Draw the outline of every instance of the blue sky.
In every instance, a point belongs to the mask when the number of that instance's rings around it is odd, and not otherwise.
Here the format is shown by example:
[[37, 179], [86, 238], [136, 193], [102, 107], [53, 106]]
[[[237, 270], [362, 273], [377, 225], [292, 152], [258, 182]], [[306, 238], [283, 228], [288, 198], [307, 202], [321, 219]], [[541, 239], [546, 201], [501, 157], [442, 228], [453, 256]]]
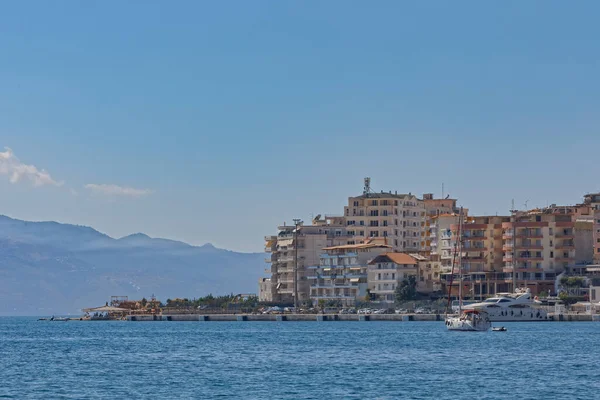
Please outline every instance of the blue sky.
[[450, 194], [475, 213], [506, 214], [514, 197], [517, 207], [579, 202], [584, 192], [600, 191], [599, 169], [600, 49], [599, 3], [591, 1], [465, 2], [334, 1], [322, 2], [235, 2], [161, 1], [95, 2], [37, 2], [0, 3], [0, 147], [5, 159], [0, 165], [0, 213], [21, 219], [50, 220], [88, 225], [116, 237], [136, 232], [245, 251], [262, 251], [262, 237], [284, 221], [319, 213], [341, 213], [348, 196], [361, 193], [363, 176], [371, 176], [374, 189], [440, 194], [442, 181]]

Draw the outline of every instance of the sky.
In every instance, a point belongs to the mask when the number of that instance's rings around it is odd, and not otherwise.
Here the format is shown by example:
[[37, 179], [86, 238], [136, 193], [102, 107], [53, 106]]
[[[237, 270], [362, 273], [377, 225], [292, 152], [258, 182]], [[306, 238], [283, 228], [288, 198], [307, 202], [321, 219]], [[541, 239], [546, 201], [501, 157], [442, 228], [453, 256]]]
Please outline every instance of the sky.
[[349, 196], [362, 194], [363, 177], [370, 176], [374, 190], [441, 194], [441, 186], [473, 214], [507, 214], [513, 198], [516, 208], [579, 203], [584, 193], [600, 191], [600, 46], [599, 3], [595, 1], [415, 2], [385, 1], [290, 1], [174, 2], [148, 0], [120, 2], [37, 1], [0, 3], [0, 214], [27, 220], [49, 220], [91, 226], [114, 237], [140, 232], [199, 245], [210, 242], [216, 246], [239, 251], [263, 251], [263, 235], [274, 234], [279, 223], [318, 214], [341, 214]]

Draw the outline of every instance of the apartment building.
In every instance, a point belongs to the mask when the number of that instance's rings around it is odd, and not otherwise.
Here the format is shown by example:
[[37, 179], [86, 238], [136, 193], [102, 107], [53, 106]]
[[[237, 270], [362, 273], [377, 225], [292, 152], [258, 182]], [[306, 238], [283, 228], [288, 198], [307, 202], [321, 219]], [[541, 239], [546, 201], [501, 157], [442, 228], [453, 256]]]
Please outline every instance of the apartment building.
[[366, 177], [365, 182], [365, 188], [362, 195], [348, 198], [348, 205], [344, 207], [344, 216], [349, 234], [354, 235], [356, 244], [368, 238], [376, 238], [381, 237], [386, 238], [394, 251], [404, 251], [417, 252], [421, 250], [422, 246], [423, 233], [425, 229], [425, 210], [423, 201], [412, 194], [402, 194], [387, 192], [373, 193], [370, 188], [370, 181]]
[[366, 239], [365, 243], [327, 247], [323, 249], [324, 253], [320, 257], [319, 265], [309, 266], [307, 279], [310, 286], [310, 297], [314, 306], [318, 305], [319, 300], [334, 301], [343, 306], [354, 306], [356, 301], [365, 298], [368, 285], [368, 262], [378, 255], [390, 251], [391, 246], [387, 245], [385, 238]]
[[271, 278], [260, 278], [259, 281], [259, 301], [262, 302], [272, 302], [273, 300], [273, 294]]
[[534, 294], [543, 291], [553, 291], [557, 276], [575, 264], [576, 258], [575, 235], [575, 226], [578, 210], [576, 206], [553, 206], [542, 209], [538, 209], [525, 212], [516, 212], [511, 222], [502, 223], [503, 228], [504, 269], [506, 282], [512, 282], [514, 272], [517, 287], [529, 287]]
[[[485, 216], [465, 217], [462, 228], [462, 238], [459, 238], [458, 216], [453, 216], [457, 222], [450, 224], [450, 230], [445, 232], [442, 242], [442, 280], [452, 296], [457, 296], [459, 289], [459, 258], [457, 240], [462, 239], [460, 259], [463, 275], [463, 296], [481, 299], [488, 295], [508, 290], [508, 285], [505, 281], [503, 245], [503, 224], [511, 221], [509, 216]], [[450, 273], [454, 262], [454, 274]]]
[[584, 196], [584, 203], [590, 207], [592, 215], [591, 219], [593, 224], [592, 228], [593, 244], [593, 259], [595, 264], [600, 264], [600, 193], [596, 193], [592, 194], [588, 194]]
[[[439, 254], [440, 250], [440, 230], [449, 228], [449, 226], [445, 226], [437, 219], [441, 216], [456, 216], [456, 222], [461, 209], [457, 205], [457, 200], [451, 198], [435, 199], [431, 193], [423, 194], [423, 199], [426, 217], [425, 220], [425, 229], [423, 233], [424, 239], [422, 242], [422, 249], [421, 254], [425, 255], [434, 254]], [[463, 215], [468, 215], [468, 209], [463, 209]]]
[[414, 258], [417, 262], [417, 292], [421, 294], [430, 295], [433, 293], [438, 293], [442, 291], [441, 276], [442, 268], [440, 255], [431, 255], [427, 256], [420, 254], [411, 253], [410, 256]]
[[452, 261], [452, 255], [451, 251], [452, 247], [452, 231], [451, 226], [459, 224], [459, 214], [454, 213], [450, 214], [441, 214], [430, 217], [429, 233], [431, 250], [430, 255], [438, 255], [442, 263], [442, 267], [450, 268]]
[[379, 255], [369, 262], [368, 275], [368, 285], [371, 293], [377, 295], [377, 300], [392, 303], [395, 301], [395, 291], [402, 281], [410, 276], [414, 276], [416, 278], [418, 274], [417, 261], [414, 257], [404, 253], [392, 252]]
[[264, 298], [270, 298], [276, 302], [294, 302], [294, 283], [295, 275], [294, 270], [297, 256], [298, 302], [306, 302], [310, 301], [310, 287], [307, 277], [307, 267], [319, 264], [320, 256], [324, 247], [348, 244], [349, 241], [353, 241], [353, 237], [349, 235], [342, 219], [320, 219], [320, 215], [313, 220], [312, 225], [299, 224], [297, 232], [295, 224], [279, 226], [277, 235], [270, 235], [265, 237], [265, 251], [271, 255], [265, 260], [271, 267], [264, 271], [270, 275], [270, 295], [267, 282], [260, 279], [259, 284], [259, 294], [262, 290]]

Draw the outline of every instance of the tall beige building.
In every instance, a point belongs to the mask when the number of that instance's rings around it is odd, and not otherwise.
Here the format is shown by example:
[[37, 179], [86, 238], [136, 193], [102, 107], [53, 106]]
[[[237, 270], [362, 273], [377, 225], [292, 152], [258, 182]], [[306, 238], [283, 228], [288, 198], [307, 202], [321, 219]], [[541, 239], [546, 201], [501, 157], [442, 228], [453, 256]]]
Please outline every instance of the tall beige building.
[[349, 235], [355, 236], [355, 243], [360, 243], [368, 238], [386, 238], [394, 251], [403, 252], [419, 252], [422, 248], [423, 233], [425, 229], [425, 210], [423, 201], [412, 194], [399, 194], [392, 191], [375, 193], [371, 191], [369, 178], [366, 178], [364, 191], [362, 195], [348, 198], [348, 205], [344, 207], [344, 215]]
[[[343, 219], [333, 219], [321, 220], [319, 215], [311, 225], [299, 224], [297, 233], [295, 224], [279, 226], [277, 235], [270, 235], [265, 237], [265, 251], [271, 255], [265, 260], [271, 267], [265, 271], [270, 274], [270, 281], [266, 282], [262, 278], [259, 282], [259, 291], [265, 299], [269, 298], [276, 302], [294, 302], [294, 281], [295, 277], [294, 268], [297, 260], [298, 303], [309, 301], [310, 293], [310, 286], [307, 276], [307, 267], [319, 264], [323, 248], [331, 246], [343, 245], [354, 239], [348, 235], [346, 227], [343, 223]], [[268, 289], [270, 284], [270, 294]]]
[[600, 264], [600, 193], [596, 193], [592, 194], [588, 194], [584, 196], [584, 204], [589, 205], [591, 209], [592, 215], [593, 225], [592, 229], [593, 241], [593, 259], [595, 264]]
[[[462, 250], [459, 258], [457, 240], [460, 240], [458, 235], [459, 229], [458, 220], [450, 225], [450, 231], [444, 231], [442, 243], [442, 257], [444, 264], [443, 268], [446, 287], [450, 289], [453, 296], [457, 296], [459, 283], [458, 276], [460, 260], [462, 261], [463, 283], [463, 294], [467, 297], [481, 298], [499, 291], [505, 291], [503, 249], [502, 235], [504, 223], [510, 221], [510, 217], [502, 216], [474, 216], [465, 218], [462, 228]], [[454, 275], [452, 278], [452, 265], [454, 265]], [[459, 216], [452, 216], [453, 219]]]

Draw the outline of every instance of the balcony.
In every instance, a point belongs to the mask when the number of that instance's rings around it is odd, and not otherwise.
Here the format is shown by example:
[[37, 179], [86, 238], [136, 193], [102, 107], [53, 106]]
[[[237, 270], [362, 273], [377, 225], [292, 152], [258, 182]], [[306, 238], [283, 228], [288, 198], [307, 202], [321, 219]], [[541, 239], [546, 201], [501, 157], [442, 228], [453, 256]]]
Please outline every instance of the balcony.
[[542, 238], [544, 237], [542, 232], [528, 231], [524, 231], [526, 232], [517, 232], [516, 238]]
[[543, 250], [543, 246], [542, 245], [532, 244], [518, 244], [516, 247], [517, 250], [525, 250], [532, 249], [539, 250]]
[[463, 237], [463, 240], [468, 241], [476, 241], [487, 240], [487, 236], [483, 235], [481, 236], [475, 235], [477, 236], [467, 236]]
[[463, 247], [462, 250], [464, 252], [482, 252], [487, 251], [487, 248], [485, 247], [475, 247], [471, 246], [473, 247]]
[[543, 261], [543, 257], [541, 256], [517, 256], [517, 261]]
[[555, 245], [555, 249], [560, 250], [571, 250], [575, 248], [574, 243], [561, 243], [563, 244], [559, 244]]
[[275, 235], [268, 235], [264, 237], [264, 239], [266, 242], [273, 241], [277, 240], [278, 237]]

